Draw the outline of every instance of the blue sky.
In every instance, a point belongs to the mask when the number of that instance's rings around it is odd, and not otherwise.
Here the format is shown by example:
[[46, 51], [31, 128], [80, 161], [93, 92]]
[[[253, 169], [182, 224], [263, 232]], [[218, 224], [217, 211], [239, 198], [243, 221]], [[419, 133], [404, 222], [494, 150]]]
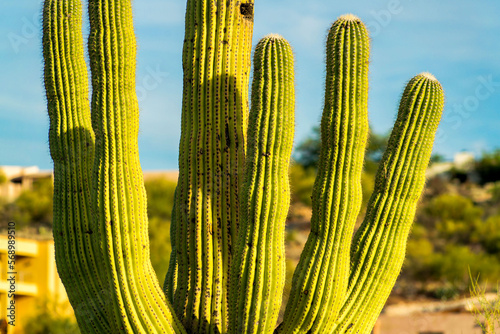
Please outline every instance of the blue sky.
[[[255, 11], [254, 46], [259, 38], [269, 33], [278, 33], [287, 38], [294, 48], [296, 60], [296, 144], [307, 137], [313, 126], [319, 123], [323, 102], [325, 37], [330, 24], [340, 15], [347, 13], [358, 15], [368, 26], [372, 40], [371, 49], [369, 105], [370, 121], [376, 133], [385, 133], [391, 129], [404, 85], [413, 76], [424, 71], [432, 72], [443, 85], [446, 95], [445, 111], [434, 150], [450, 159], [456, 151], [467, 150], [479, 154], [483, 151], [500, 147], [500, 2], [496, 0], [469, 1], [461, 0], [374, 0], [345, 1], [317, 0], [256, 0]], [[41, 1], [11, 1], [0, 3], [0, 160], [0, 165], [37, 165], [44, 169], [52, 168], [47, 139], [48, 124], [42, 79], [41, 37], [40, 24]], [[182, 85], [181, 54], [184, 26], [185, 0], [142, 0], [135, 2], [135, 24], [138, 46], [137, 83], [141, 114], [141, 128], [139, 138], [140, 152], [143, 169], [177, 169]]]

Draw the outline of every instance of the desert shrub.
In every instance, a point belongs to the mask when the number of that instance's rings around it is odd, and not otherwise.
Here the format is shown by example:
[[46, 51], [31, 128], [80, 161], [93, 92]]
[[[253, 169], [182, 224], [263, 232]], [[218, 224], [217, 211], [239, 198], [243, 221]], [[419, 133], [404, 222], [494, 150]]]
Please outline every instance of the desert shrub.
[[176, 182], [174, 181], [162, 178], [157, 179], [149, 180], [145, 182], [145, 186], [147, 194], [148, 212], [148, 217], [156, 217], [167, 220], [171, 220], [172, 209], [174, 200], [174, 196], [176, 187]]
[[171, 251], [170, 230], [171, 221], [154, 216], [154, 217], [149, 218], [149, 228], [150, 250], [150, 256], [152, 265], [160, 282], [163, 282], [168, 269], [170, 255]]
[[407, 245], [407, 254], [405, 260], [404, 270], [403, 272], [405, 277], [409, 277], [414, 280], [425, 281], [432, 277], [432, 265], [434, 250], [434, 245], [429, 239], [425, 227], [419, 224], [415, 224], [412, 230], [412, 233]]
[[54, 302], [47, 299], [43, 299], [38, 302], [34, 313], [23, 322], [25, 333], [36, 334], [78, 334], [80, 331], [68, 302], [63, 304]]
[[150, 257], [154, 269], [160, 282], [163, 282], [168, 269], [169, 261], [168, 261], [171, 252], [170, 233], [171, 217], [175, 191], [176, 186], [176, 182], [167, 179], [159, 178], [160, 179], [149, 180], [145, 182], [145, 186], [147, 194], [148, 202], [149, 233], [150, 245]]
[[448, 244], [443, 251], [434, 255], [432, 261], [433, 270], [436, 279], [452, 283], [464, 289], [469, 278], [469, 268], [473, 276], [476, 276], [480, 273], [482, 280], [495, 281], [500, 277], [500, 263], [498, 257], [482, 252], [473, 252], [469, 247], [462, 245]]
[[17, 228], [21, 229], [32, 224], [43, 225], [50, 227], [52, 226], [53, 216], [53, 187], [52, 178], [34, 180], [32, 189], [23, 191], [17, 199], [11, 203], [3, 203], [0, 215], [2, 221], [2, 225], [4, 225], [9, 221], [15, 221], [17, 225]]
[[312, 205], [311, 196], [316, 174], [315, 168], [311, 167], [304, 167], [299, 164], [292, 164], [290, 168], [290, 172], [291, 198], [292, 203], [302, 203], [305, 205], [310, 206]]
[[477, 225], [474, 234], [474, 239], [476, 239], [488, 253], [500, 255], [500, 215], [495, 215], [497, 216], [492, 216]]
[[6, 182], [7, 182], [7, 178], [5, 173], [1, 168], [0, 171], [0, 185]]
[[483, 153], [480, 159], [476, 162], [475, 167], [476, 171], [479, 175], [482, 183], [494, 182], [500, 180], [500, 149], [497, 149], [492, 152], [487, 153]]
[[471, 200], [463, 196], [451, 194], [443, 194], [432, 199], [423, 210], [423, 219], [426, 223], [426, 227], [435, 228], [439, 237], [444, 239], [449, 242], [455, 242], [468, 243], [472, 242], [471, 237], [474, 231], [480, 222], [483, 211], [480, 207], [475, 206]]

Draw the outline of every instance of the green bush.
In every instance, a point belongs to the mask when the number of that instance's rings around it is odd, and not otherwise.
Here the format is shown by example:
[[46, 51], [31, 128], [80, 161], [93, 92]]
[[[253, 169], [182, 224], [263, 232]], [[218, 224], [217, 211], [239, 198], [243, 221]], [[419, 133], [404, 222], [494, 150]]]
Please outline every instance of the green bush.
[[174, 181], [162, 178], [157, 179], [149, 180], [145, 182], [145, 188], [147, 193], [148, 213], [149, 218], [155, 217], [170, 221], [174, 199], [174, 197], [176, 186], [176, 182]]
[[485, 183], [499, 181], [500, 179], [500, 149], [497, 149], [492, 152], [488, 153], [483, 153], [482, 157], [476, 162], [475, 168], [480, 177], [483, 184]]
[[78, 334], [80, 331], [75, 319], [74, 315], [68, 314], [68, 310], [72, 313], [72, 309], [68, 305], [57, 303], [45, 299], [38, 302], [35, 312], [23, 322], [25, 333], [34, 334]]
[[500, 275], [500, 263], [498, 257], [482, 252], [473, 252], [468, 246], [462, 245], [449, 244], [445, 248], [443, 252], [435, 254], [432, 261], [433, 270], [438, 280], [444, 280], [462, 288], [467, 287], [466, 283], [469, 278], [469, 267], [473, 277], [476, 277], [479, 273], [482, 280], [490, 281], [496, 281]]
[[3, 170], [1, 168], [0, 171], [0, 185], [6, 182], [7, 180], [7, 178]]
[[166, 220], [156, 216], [149, 218], [149, 228], [150, 250], [150, 256], [153, 267], [160, 282], [164, 281], [168, 268], [171, 250], [170, 235], [170, 220]]
[[449, 242], [458, 242], [467, 244], [472, 242], [473, 233], [480, 223], [483, 210], [479, 207], [475, 206], [471, 200], [463, 196], [450, 194], [443, 194], [431, 200], [423, 210], [426, 222], [428, 227], [435, 227], [439, 237], [444, 239]]
[[500, 259], [498, 255], [500, 251], [500, 216], [492, 216], [484, 221], [482, 220], [483, 210], [466, 197], [450, 194], [444, 194], [433, 198], [421, 209], [419, 217], [413, 228], [408, 244], [402, 280], [414, 282], [439, 283], [431, 292], [433, 296], [442, 299], [450, 299], [456, 297], [459, 292], [466, 292], [468, 288], [469, 268], [474, 277], [479, 274], [482, 281], [496, 282], [500, 276]]
[[493, 254], [497, 254], [497, 257], [500, 253], [500, 215], [490, 217], [485, 221], [478, 224], [474, 233], [474, 239], [476, 239], [488, 253]]
[[52, 227], [53, 213], [53, 187], [52, 178], [34, 180], [33, 189], [23, 191], [17, 199], [11, 203], [3, 203], [2, 207], [2, 211], [0, 214], [2, 225], [3, 227], [9, 221], [15, 221], [17, 225], [17, 228], [21, 229], [32, 224], [44, 225], [48, 227]]
[[160, 282], [164, 280], [166, 274], [168, 269], [170, 253], [171, 253], [170, 232], [171, 217], [175, 191], [176, 186], [176, 182], [161, 178], [145, 181], [145, 186], [147, 194], [148, 204], [149, 232], [151, 262]]
[[311, 207], [312, 203], [311, 199], [312, 191], [316, 175], [315, 167], [304, 167], [299, 164], [292, 164], [290, 168], [291, 199], [292, 203], [303, 203], [303, 204]]
[[413, 228], [412, 233], [407, 245], [407, 254], [405, 259], [404, 276], [413, 279], [411, 280], [426, 281], [432, 277], [432, 264], [434, 252], [434, 245], [429, 239], [425, 227], [424, 227], [416, 223]]

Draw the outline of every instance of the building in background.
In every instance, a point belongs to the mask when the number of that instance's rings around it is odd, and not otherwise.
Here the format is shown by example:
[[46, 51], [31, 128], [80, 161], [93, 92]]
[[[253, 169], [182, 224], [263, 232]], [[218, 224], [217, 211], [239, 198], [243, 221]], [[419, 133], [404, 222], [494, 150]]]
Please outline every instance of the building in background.
[[25, 167], [19, 166], [0, 166], [0, 170], [5, 176], [6, 181], [0, 184], [0, 197], [5, 199], [10, 202], [16, 199], [23, 191], [32, 189], [33, 181], [40, 179], [52, 178], [52, 171], [42, 171], [36, 166]]
[[[16, 238], [16, 249], [15, 272], [16, 284], [14, 297], [15, 299], [15, 327], [11, 326], [7, 326], [8, 334], [25, 333], [23, 329], [23, 322], [32, 315], [38, 303], [46, 301], [60, 305], [67, 305], [67, 315], [71, 314], [72, 310], [69, 304], [65, 290], [57, 272], [54, 254], [54, 244], [52, 240], [33, 240]], [[7, 266], [8, 244], [8, 238], [3, 234], [0, 238], [0, 317], [2, 321], [7, 318], [7, 308], [10, 302], [8, 295], [10, 284], [8, 281], [10, 271]]]

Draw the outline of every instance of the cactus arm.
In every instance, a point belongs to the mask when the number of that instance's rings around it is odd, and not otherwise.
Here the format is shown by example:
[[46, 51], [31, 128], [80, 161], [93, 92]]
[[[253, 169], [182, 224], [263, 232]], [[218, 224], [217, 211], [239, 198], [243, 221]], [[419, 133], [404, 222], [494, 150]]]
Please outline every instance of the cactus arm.
[[229, 333], [272, 333], [275, 327], [281, 302], [285, 276], [284, 229], [290, 198], [288, 171], [294, 131], [294, 89], [293, 56], [290, 44], [280, 36], [270, 35], [261, 40], [255, 49], [252, 91], [252, 101], [248, 137], [248, 149], [245, 170], [245, 179], [241, 194], [242, 201], [241, 222], [235, 256], [231, 268], [231, 285], [229, 299], [231, 301]]
[[183, 57], [184, 81], [181, 139], [180, 143], [178, 191], [176, 196], [175, 229], [175, 238], [182, 241], [177, 246], [176, 258], [178, 277], [173, 298], [173, 303], [177, 313], [190, 332], [226, 332], [228, 312], [227, 293], [230, 261], [232, 252], [231, 246], [236, 238], [239, 216], [239, 206], [238, 191], [243, 172], [245, 153], [245, 138], [248, 108], [247, 99], [253, 18], [253, 2], [189, 0], [187, 4], [186, 23]]
[[94, 135], [91, 127], [87, 71], [84, 59], [82, 31], [82, 5], [80, 0], [57, 1], [53, 0], [45, 0], [43, 10], [43, 54], [45, 63], [44, 76], [50, 122], [49, 138], [51, 155], [54, 162], [54, 227], [55, 255], [59, 275], [66, 289], [69, 300], [73, 307], [80, 328], [87, 333], [110, 333], [110, 324], [107, 317], [102, 292], [102, 284], [99, 274], [99, 247], [94, 241], [97, 234], [97, 228], [90, 216], [90, 205], [91, 171], [93, 162], [94, 144]]
[[96, 138], [95, 147], [93, 194], [93, 210], [99, 226], [99, 237], [103, 253], [102, 274], [108, 283], [111, 296], [108, 307], [108, 315], [112, 324], [113, 332], [162, 333], [185, 333], [160, 287], [149, 258], [149, 241], [147, 228], [146, 197], [139, 160], [137, 139], [138, 133], [138, 105], [135, 90], [135, 67], [136, 47], [133, 29], [131, 1], [89, 0], [90, 29], [89, 46], [93, 88], [92, 101], [92, 124]]
[[325, 97], [325, 106], [322, 118], [321, 129], [322, 148], [318, 168], [318, 173], [313, 190], [313, 213], [311, 223], [311, 231], [292, 280], [292, 288], [282, 324], [278, 328], [279, 333], [305, 333], [309, 331], [325, 333], [330, 333], [346, 292], [349, 273], [349, 255], [351, 237], [361, 201], [361, 172], [368, 131], [367, 106], [369, 43], [366, 29], [359, 19], [353, 15], [343, 15], [332, 25], [327, 41], [327, 67]]
[[443, 109], [444, 97], [441, 85], [432, 75], [424, 73], [412, 78], [407, 85], [401, 101], [398, 116], [386, 150], [377, 173], [375, 189], [369, 203], [366, 218], [355, 236], [352, 249], [352, 264], [348, 295], [339, 317], [334, 333], [364, 333], [371, 330], [400, 272], [405, 255], [406, 243], [415, 213], [417, 204], [425, 183], [425, 172], [430, 158], [434, 138]]

